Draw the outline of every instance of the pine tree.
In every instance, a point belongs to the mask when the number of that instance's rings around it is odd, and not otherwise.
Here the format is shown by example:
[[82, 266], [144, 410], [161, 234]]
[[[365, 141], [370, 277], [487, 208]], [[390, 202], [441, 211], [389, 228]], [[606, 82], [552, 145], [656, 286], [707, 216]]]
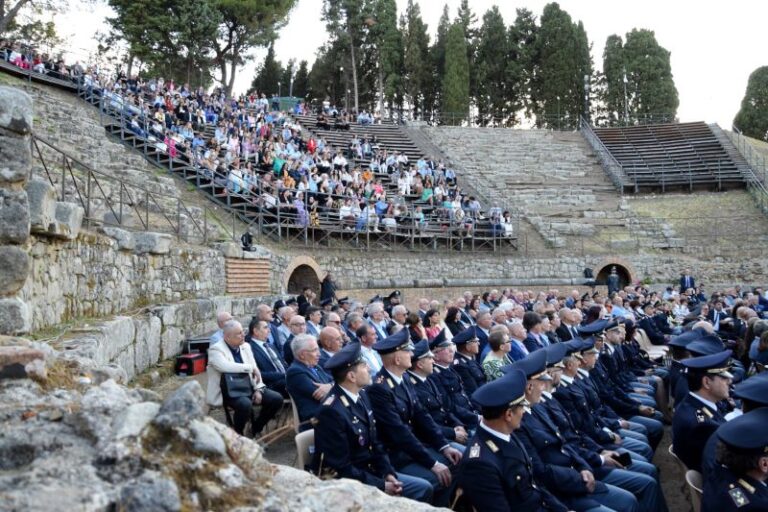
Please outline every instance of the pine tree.
[[456, 21], [462, 28], [464, 35], [467, 52], [467, 60], [469, 67], [470, 91], [470, 97], [477, 97], [478, 91], [478, 83], [475, 71], [475, 62], [477, 46], [478, 31], [477, 24], [477, 16], [470, 8], [468, 0], [461, 0], [457, 13]]
[[368, 15], [363, 0], [324, 0], [323, 13], [323, 19], [332, 38], [337, 39], [348, 52], [347, 57], [343, 62], [348, 63], [346, 71], [351, 78], [352, 84], [353, 111], [359, 111], [359, 68], [361, 60], [359, 52], [363, 42], [365, 26]]
[[509, 110], [507, 88], [516, 85], [508, 83], [507, 68], [509, 51], [508, 46], [507, 32], [502, 15], [498, 7], [494, 6], [483, 15], [483, 23], [479, 32], [476, 58], [474, 64], [474, 72], [477, 78], [477, 106], [482, 124], [488, 124], [495, 118], [498, 123], [507, 115]]
[[470, 99], [469, 94], [469, 64], [467, 56], [466, 42], [462, 26], [458, 23], [454, 23], [449, 29], [446, 40], [445, 75], [442, 85], [442, 120], [451, 124], [459, 124], [461, 120], [467, 118]]
[[758, 68], [750, 74], [745, 95], [741, 103], [741, 107], [733, 122], [736, 127], [741, 130], [744, 135], [762, 140], [768, 140], [768, 66], [764, 66]]

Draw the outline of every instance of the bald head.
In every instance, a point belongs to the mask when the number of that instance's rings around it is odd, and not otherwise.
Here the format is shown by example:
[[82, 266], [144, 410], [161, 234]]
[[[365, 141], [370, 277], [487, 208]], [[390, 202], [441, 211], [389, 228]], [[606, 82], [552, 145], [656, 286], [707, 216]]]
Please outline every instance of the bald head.
[[342, 337], [340, 331], [335, 327], [328, 326], [322, 329], [319, 335], [318, 341], [321, 347], [331, 353], [335, 353], [341, 348], [342, 342]]
[[223, 329], [225, 325], [228, 321], [232, 320], [232, 316], [229, 312], [223, 311], [222, 311], [217, 314], [217, 323], [219, 328]]

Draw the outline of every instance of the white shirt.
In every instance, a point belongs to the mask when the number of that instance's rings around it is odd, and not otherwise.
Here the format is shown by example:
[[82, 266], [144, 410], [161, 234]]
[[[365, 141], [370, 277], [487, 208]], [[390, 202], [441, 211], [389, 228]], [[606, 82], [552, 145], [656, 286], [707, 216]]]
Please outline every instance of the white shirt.
[[716, 411], [718, 410], [716, 404], [708, 400], [693, 392], [689, 392], [689, 394], [700, 401], [713, 410]]
[[493, 429], [487, 425], [486, 425], [484, 421], [481, 421], [479, 426], [492, 435], [508, 443], [511, 441], [511, 435], [502, 433]]
[[341, 386], [339, 386], [346, 395], [356, 404], [359, 398], [359, 394], [355, 394], [340, 385]]

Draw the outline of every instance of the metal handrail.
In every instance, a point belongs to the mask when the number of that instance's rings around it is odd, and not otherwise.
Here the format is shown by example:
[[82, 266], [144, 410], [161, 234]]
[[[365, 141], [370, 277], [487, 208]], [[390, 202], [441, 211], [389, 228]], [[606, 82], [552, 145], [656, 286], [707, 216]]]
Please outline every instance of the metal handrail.
[[[38, 159], [49, 182], [57, 192], [57, 200], [67, 201], [66, 192], [68, 182], [74, 186], [77, 201], [85, 211], [84, 217], [89, 222], [111, 224], [94, 217], [92, 207], [95, 199], [100, 196], [118, 226], [131, 229], [126, 223], [125, 207], [127, 206], [135, 212], [143, 230], [155, 229], [164, 230], [169, 227], [178, 239], [187, 239], [188, 235], [183, 232], [180, 216], [183, 211], [189, 219], [194, 230], [205, 245], [208, 239], [207, 218], [212, 212], [203, 206], [203, 224], [193, 217], [188, 206], [179, 198], [175, 198], [176, 207], [174, 212], [170, 212], [164, 204], [169, 198], [142, 186], [131, 183], [106, 173], [96, 170], [36, 133], [33, 133], [31, 139], [34, 157]], [[54, 152], [56, 160], [61, 159], [61, 179], [60, 188], [56, 186], [54, 178], [56, 162], [52, 162], [44, 155], [44, 148]], [[116, 203], [105, 191], [103, 186], [107, 182], [114, 184], [119, 188], [119, 199]], [[151, 223], [149, 214], [150, 203], [166, 223]], [[84, 174], [80, 179], [86, 182], [84, 188], [79, 185], [75, 170]], [[141, 211], [138, 205], [143, 197], [145, 211]], [[236, 238], [236, 232], [232, 231], [232, 239]], [[177, 218], [174, 224], [173, 217]]]
[[[580, 131], [597, 153], [600, 159], [604, 169], [611, 179], [617, 189], [623, 194], [624, 190], [624, 185], [627, 175], [622, 165], [617, 161], [613, 155], [596, 134], [589, 123], [582, 116], [580, 119]], [[637, 192], [637, 185], [635, 182], [635, 192]]]

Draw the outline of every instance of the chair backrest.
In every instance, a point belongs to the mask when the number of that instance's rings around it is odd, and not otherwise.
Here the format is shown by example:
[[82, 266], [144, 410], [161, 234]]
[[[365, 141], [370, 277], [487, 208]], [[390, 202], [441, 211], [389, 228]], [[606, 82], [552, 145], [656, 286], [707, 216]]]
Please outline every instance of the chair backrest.
[[679, 466], [682, 471], [687, 471], [687, 469], [683, 462], [679, 458], [674, 452], [674, 448], [672, 444], [670, 444], [668, 448], [668, 452], [670, 456], [674, 459], [675, 463]]
[[290, 400], [292, 409], [293, 423], [294, 429], [297, 434], [301, 431], [299, 429], [300, 423], [300, 419], [298, 411], [298, 409], [294, 400], [290, 396]]
[[702, 487], [702, 475], [698, 471], [692, 470], [688, 470], [685, 475], [687, 483], [690, 489], [692, 505], [694, 512], [701, 512]]
[[637, 342], [642, 350], [649, 354], [654, 353], [658, 354], [666, 351], [664, 346], [655, 346], [651, 343], [650, 339], [645, 331], [641, 328], [637, 328], [634, 337]]
[[297, 467], [302, 470], [311, 462], [314, 451], [314, 430], [311, 429], [300, 433], [295, 436], [295, 442], [297, 450]]

